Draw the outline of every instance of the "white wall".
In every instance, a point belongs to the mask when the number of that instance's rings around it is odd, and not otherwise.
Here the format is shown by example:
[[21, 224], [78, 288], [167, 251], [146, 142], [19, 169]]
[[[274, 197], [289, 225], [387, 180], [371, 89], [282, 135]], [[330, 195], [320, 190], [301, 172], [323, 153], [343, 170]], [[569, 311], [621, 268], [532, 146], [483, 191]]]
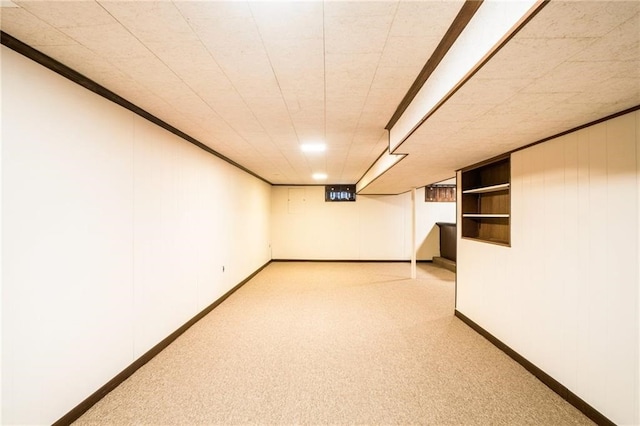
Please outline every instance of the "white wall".
[[2, 418], [2, 424], [49, 424], [57, 420], [149, 349], [269, 260], [269, 238], [270, 186], [114, 104], [49, 71], [2, 46]]
[[639, 221], [640, 112], [634, 112], [515, 153], [511, 157], [512, 187], [511, 248], [462, 239], [458, 232], [457, 287], [457, 309], [561, 383], [616, 424], [640, 424], [639, 279]]
[[[385, 196], [358, 195], [355, 202], [324, 202], [324, 186], [305, 186], [299, 187], [273, 186], [272, 191], [271, 229], [272, 233], [272, 255], [273, 259], [398, 260], [409, 260], [411, 256], [411, 193]], [[455, 203], [424, 203], [424, 187], [417, 190], [417, 243], [419, 260], [430, 260], [439, 254], [439, 230], [435, 222], [455, 222]]]

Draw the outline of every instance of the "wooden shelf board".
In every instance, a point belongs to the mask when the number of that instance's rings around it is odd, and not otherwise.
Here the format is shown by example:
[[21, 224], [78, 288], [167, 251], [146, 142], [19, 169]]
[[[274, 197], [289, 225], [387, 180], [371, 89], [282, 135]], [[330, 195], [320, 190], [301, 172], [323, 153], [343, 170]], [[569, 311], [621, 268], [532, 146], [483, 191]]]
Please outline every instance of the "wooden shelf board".
[[468, 237], [462, 236], [462, 239], [480, 242], [484, 243], [488, 243], [505, 247], [511, 247], [511, 246], [510, 242], [501, 240], [493, 239], [486, 239], [474, 237]]
[[476, 194], [492, 192], [502, 191], [510, 188], [510, 183], [504, 183], [502, 184], [494, 185], [485, 187], [475, 188], [463, 191], [463, 194]]
[[508, 218], [511, 216], [508, 214], [485, 214], [465, 213], [467, 214], [463, 214], [463, 218]]

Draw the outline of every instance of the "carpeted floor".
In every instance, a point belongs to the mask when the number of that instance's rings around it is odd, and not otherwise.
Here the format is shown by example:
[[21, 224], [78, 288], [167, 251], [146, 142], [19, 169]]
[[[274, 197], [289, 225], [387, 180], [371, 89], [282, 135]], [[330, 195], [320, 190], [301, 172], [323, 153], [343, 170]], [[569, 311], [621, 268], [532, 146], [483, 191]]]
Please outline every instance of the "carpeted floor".
[[419, 264], [417, 280], [406, 279], [410, 272], [408, 263], [344, 263], [274, 262], [86, 413], [75, 424], [243, 424], [323, 424], [542, 425], [592, 424], [589, 420], [481, 336], [454, 317], [454, 274], [429, 264]]

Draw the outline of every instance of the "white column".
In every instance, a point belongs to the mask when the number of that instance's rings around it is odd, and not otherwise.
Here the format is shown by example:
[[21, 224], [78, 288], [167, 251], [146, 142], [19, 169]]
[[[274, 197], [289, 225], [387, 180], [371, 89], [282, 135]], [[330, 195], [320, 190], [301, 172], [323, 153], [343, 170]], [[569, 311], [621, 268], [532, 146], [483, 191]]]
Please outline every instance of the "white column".
[[411, 278], [414, 279], [417, 277], [416, 258], [417, 251], [416, 248], [416, 189], [415, 187], [411, 189], [411, 218], [412, 216], [411, 225]]

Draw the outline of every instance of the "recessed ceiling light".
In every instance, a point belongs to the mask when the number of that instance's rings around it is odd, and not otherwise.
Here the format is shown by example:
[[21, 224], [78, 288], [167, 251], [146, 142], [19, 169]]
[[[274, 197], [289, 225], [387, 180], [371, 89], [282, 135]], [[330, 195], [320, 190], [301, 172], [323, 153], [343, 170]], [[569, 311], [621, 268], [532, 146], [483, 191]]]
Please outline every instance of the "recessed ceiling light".
[[327, 179], [327, 174], [323, 173], [314, 173], [312, 176], [314, 180], [323, 180]]
[[300, 146], [303, 152], [312, 153], [324, 152], [326, 149], [326, 144], [322, 143], [305, 143]]

